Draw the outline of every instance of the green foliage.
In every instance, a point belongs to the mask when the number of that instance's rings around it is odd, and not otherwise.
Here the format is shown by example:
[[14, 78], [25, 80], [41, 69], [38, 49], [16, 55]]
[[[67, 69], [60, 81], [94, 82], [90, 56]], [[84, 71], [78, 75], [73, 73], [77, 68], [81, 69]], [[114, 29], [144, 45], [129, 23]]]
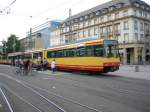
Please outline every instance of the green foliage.
[[20, 49], [20, 40], [19, 42], [18, 37], [15, 36], [17, 35], [10, 35], [10, 37], [8, 37], [7, 41], [3, 41], [2, 43], [3, 45], [3, 51], [5, 54], [14, 52], [18, 52]]
[[7, 43], [4, 39], [2, 42], [2, 54], [6, 54], [6, 43]]
[[7, 53], [15, 52], [18, 52], [20, 49], [20, 43], [18, 39], [19, 38], [15, 36], [17, 35], [10, 35], [10, 38], [9, 36], [6, 44], [7, 48], [6, 47]]

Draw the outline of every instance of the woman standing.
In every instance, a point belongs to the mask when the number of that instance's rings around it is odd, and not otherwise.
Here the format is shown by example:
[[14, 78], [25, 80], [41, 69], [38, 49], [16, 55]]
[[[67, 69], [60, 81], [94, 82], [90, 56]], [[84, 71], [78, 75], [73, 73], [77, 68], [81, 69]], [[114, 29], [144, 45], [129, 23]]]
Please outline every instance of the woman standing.
[[51, 68], [52, 72], [55, 72], [56, 66], [55, 59], [53, 59], [51, 63]]

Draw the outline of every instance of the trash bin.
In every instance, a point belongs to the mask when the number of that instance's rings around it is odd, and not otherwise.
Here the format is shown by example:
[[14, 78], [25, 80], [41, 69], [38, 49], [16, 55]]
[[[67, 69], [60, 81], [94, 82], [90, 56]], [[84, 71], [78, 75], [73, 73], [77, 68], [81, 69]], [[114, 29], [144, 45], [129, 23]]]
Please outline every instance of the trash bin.
[[137, 64], [135, 67], [135, 72], [139, 72], [139, 66]]

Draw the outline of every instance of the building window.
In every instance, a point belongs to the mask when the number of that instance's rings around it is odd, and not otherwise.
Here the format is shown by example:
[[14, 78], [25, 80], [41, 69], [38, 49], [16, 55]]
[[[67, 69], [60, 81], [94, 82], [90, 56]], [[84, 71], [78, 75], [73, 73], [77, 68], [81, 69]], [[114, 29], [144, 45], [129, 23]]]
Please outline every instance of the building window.
[[149, 33], [149, 29], [150, 27], [146, 22], [144, 25], [144, 29], [146, 33]]
[[134, 24], [134, 29], [137, 30], [138, 30], [138, 23], [135, 19]]
[[142, 7], [140, 8], [145, 9], [145, 6], [143, 5], [140, 6]]
[[142, 21], [140, 24], [140, 30], [143, 31], [144, 29], [144, 25]]
[[98, 19], [96, 17], [94, 20], [94, 24], [98, 24]]
[[138, 7], [140, 6], [139, 3], [134, 3], [135, 6]]
[[87, 36], [86, 35], [86, 32], [84, 30], [83, 32], [83, 37]]
[[91, 31], [92, 30], [88, 29], [88, 37], [92, 36], [91, 35]]
[[134, 15], [137, 16], [137, 10], [134, 10]]
[[139, 16], [142, 17], [143, 15], [143, 11], [140, 10], [139, 12]]
[[78, 32], [78, 39], [82, 38], [81, 37], [81, 32]]
[[145, 11], [144, 16], [147, 20], [148, 16], [148, 15]]
[[98, 27], [95, 27], [94, 30], [94, 35], [98, 35]]
[[128, 16], [128, 10], [124, 10], [126, 11], [123, 11], [123, 17]]
[[112, 32], [112, 26], [108, 26], [107, 29], [109, 36]]
[[138, 42], [138, 33], [135, 33], [135, 38]]
[[91, 26], [92, 21], [90, 19], [88, 22], [88, 26]]
[[107, 17], [107, 21], [110, 21], [111, 19], [111, 15], [108, 15]]
[[87, 27], [89, 24], [88, 20], [87, 22], [86, 20], [85, 26]]
[[143, 38], [144, 38], [144, 34], [141, 34], [140, 37]]
[[149, 13], [147, 18], [150, 19], [150, 15]]
[[126, 33], [124, 35], [124, 42], [129, 42], [129, 35], [130, 34]]
[[83, 28], [83, 23], [79, 23], [79, 28]]
[[129, 26], [128, 21], [124, 21], [124, 30], [128, 30], [129, 28]]
[[101, 22], [104, 22], [104, 17], [103, 16], [100, 18]]
[[119, 33], [120, 29], [120, 24], [115, 24], [114, 26], [114, 30], [113, 28], [115, 34], [119, 34], [120, 32]]
[[119, 17], [119, 12], [115, 13], [115, 19], [118, 19]]

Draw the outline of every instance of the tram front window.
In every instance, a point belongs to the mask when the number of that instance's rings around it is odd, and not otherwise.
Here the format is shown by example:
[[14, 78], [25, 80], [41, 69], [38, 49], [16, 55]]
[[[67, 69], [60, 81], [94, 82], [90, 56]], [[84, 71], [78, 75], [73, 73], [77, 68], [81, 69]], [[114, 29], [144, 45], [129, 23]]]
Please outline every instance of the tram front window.
[[118, 57], [118, 49], [116, 45], [108, 45], [108, 47], [107, 45], [105, 49], [106, 51], [106, 56], [109, 57]]

